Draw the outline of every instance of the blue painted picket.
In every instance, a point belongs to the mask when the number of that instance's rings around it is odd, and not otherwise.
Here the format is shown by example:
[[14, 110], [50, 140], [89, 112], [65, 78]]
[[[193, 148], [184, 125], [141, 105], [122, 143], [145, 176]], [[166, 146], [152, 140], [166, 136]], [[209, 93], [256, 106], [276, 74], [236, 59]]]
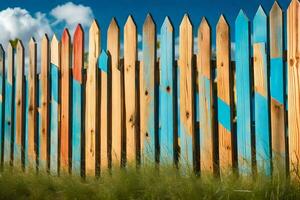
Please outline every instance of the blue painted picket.
[[5, 90], [6, 94], [5, 99], [5, 114], [4, 135], [4, 157], [3, 159], [5, 164], [7, 164], [11, 163], [11, 146], [13, 129], [14, 109], [13, 103], [14, 95], [13, 97], [14, 91], [14, 83], [13, 85], [14, 79], [14, 75], [13, 77], [14, 71], [14, 50], [10, 43], [9, 42], [7, 50], [8, 58], [8, 65], [6, 66], [5, 75]]
[[254, 62], [254, 78], [255, 112], [255, 130], [256, 152], [256, 159], [258, 171], [264, 171], [265, 174], [270, 175], [271, 173], [271, 163], [270, 124], [269, 110], [268, 85], [268, 69], [267, 54], [268, 50], [267, 45], [268, 45], [267, 38], [267, 17], [262, 7], [260, 6], [254, 18], [253, 25], [253, 30]]
[[58, 145], [59, 117], [59, 112], [58, 108], [59, 104], [59, 70], [57, 66], [55, 64], [51, 63], [51, 95], [50, 116], [50, 172], [54, 174], [58, 173]]
[[2, 140], [3, 140], [4, 132], [4, 116], [5, 106], [4, 102], [5, 98], [5, 53], [3, 48], [1, 44], [0, 46], [0, 165], [1, 165], [3, 160], [2, 156], [3, 148], [2, 150], [3, 145]]
[[252, 132], [251, 123], [251, 113], [252, 109], [251, 100], [251, 83], [250, 76], [251, 78], [250, 61], [250, 38], [249, 21], [245, 13], [241, 10], [235, 22], [235, 34], [236, 48], [235, 52], [236, 66], [236, 94], [237, 100], [236, 104], [237, 120], [237, 145], [238, 165], [238, 169], [240, 173], [245, 174], [249, 174], [252, 172], [251, 167], [252, 163], [251, 154], [252, 145], [251, 147], [251, 136]]
[[176, 134], [176, 120], [177, 122], [176, 111], [176, 90], [177, 86], [175, 85], [176, 71], [174, 63], [174, 32], [172, 24], [167, 16], [166, 17], [160, 31], [161, 37], [161, 42], [160, 46], [161, 50], [160, 57], [160, 77], [159, 104], [159, 119], [160, 129], [159, 133], [160, 159], [160, 163], [171, 163], [174, 161], [176, 154], [174, 147], [174, 143], [177, 138], [175, 138]]
[[82, 156], [81, 152], [82, 148], [82, 138], [84, 131], [84, 111], [83, 107], [84, 103], [83, 84], [82, 78], [83, 74], [83, 66], [84, 62], [83, 58], [84, 48], [84, 35], [82, 27], [79, 24], [76, 29], [74, 34], [73, 53], [73, 71], [72, 94], [73, 95], [72, 102], [72, 107], [71, 105], [72, 113], [71, 119], [72, 131], [72, 173], [78, 174], [78, 175], [82, 173], [81, 166]]

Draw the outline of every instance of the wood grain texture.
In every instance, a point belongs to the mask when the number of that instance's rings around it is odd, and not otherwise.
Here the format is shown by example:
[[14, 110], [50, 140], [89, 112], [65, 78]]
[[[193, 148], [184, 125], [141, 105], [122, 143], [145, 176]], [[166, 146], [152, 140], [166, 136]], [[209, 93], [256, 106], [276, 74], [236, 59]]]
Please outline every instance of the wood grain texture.
[[122, 70], [120, 67], [120, 34], [119, 27], [115, 18], [113, 18], [109, 26], [107, 33], [107, 49], [110, 56], [111, 64], [112, 88], [112, 100], [111, 104], [112, 108], [112, 120], [113, 124], [112, 128], [111, 147], [111, 151], [112, 167], [121, 167], [121, 156], [124, 149], [122, 139], [123, 134], [124, 136], [124, 110], [123, 106], [124, 102], [124, 97], [122, 94], [123, 83], [122, 80]]
[[60, 41], [58, 41], [57, 37], [54, 35], [51, 42], [51, 94], [50, 119], [50, 173], [54, 175], [58, 174], [59, 170], [59, 145], [60, 125], [60, 89], [59, 87], [60, 83], [61, 57], [61, 45]]
[[155, 163], [155, 157], [158, 153], [155, 145], [155, 141], [157, 138], [157, 128], [158, 123], [157, 116], [157, 104], [156, 67], [156, 26], [151, 15], [148, 14], [144, 23], [143, 28], [143, 62], [140, 69], [140, 114], [141, 148], [142, 163]]
[[14, 50], [10, 43], [9, 42], [7, 49], [7, 57], [8, 63], [6, 66], [5, 85], [6, 98], [5, 99], [5, 114], [4, 135], [4, 146], [3, 150], [4, 150], [3, 154], [3, 158], [4, 164], [10, 164], [11, 162], [11, 152], [12, 154], [11, 147], [13, 128], [13, 116], [14, 112], [13, 105], [13, 93], [14, 87], [13, 83], [14, 65]]
[[232, 86], [233, 82], [232, 77], [233, 79], [232, 69], [230, 63], [230, 33], [228, 24], [224, 16], [222, 14], [217, 24], [216, 33], [217, 33], [216, 38], [217, 76], [217, 80], [218, 110], [218, 125], [219, 147], [219, 163], [221, 172], [228, 172], [228, 170], [231, 170], [234, 164], [234, 139], [237, 139], [234, 137], [233, 124], [233, 98], [232, 100], [233, 94], [233, 88]]
[[14, 146], [14, 153], [13, 164], [16, 166], [21, 167], [22, 161], [21, 159], [22, 155], [22, 139], [24, 132], [24, 125], [25, 119], [24, 121], [25, 115], [24, 116], [25, 107], [25, 100], [24, 96], [25, 86], [24, 65], [24, 48], [22, 43], [19, 39], [16, 49], [16, 73], [15, 77], [16, 77], [15, 81], [16, 85], [15, 94], [15, 120], [16, 118], [15, 125]]
[[254, 18], [253, 23], [253, 56], [254, 60], [253, 67], [254, 79], [255, 117], [255, 128], [256, 160], [258, 171], [263, 173], [267, 175], [271, 175], [271, 146], [270, 142], [271, 140], [269, 108], [269, 85], [268, 79], [269, 75], [268, 73], [267, 48], [268, 42], [267, 21], [267, 17], [262, 7], [260, 6], [257, 11]]
[[251, 101], [251, 93], [250, 54], [250, 48], [249, 25], [249, 21], [245, 13], [241, 10], [235, 22], [235, 33], [236, 49], [235, 53], [236, 65], [236, 98], [237, 126], [237, 133], [238, 165], [238, 169], [239, 173], [244, 175], [252, 173], [252, 156], [251, 136], [252, 132], [251, 121], [251, 114], [252, 110]]
[[174, 60], [174, 29], [168, 17], [166, 17], [160, 31], [161, 35], [161, 40], [160, 47], [161, 51], [160, 62], [160, 72], [159, 76], [160, 82], [159, 89], [160, 87], [159, 96], [160, 100], [159, 101], [159, 121], [160, 127], [159, 134], [160, 156], [160, 160], [159, 160], [161, 164], [166, 163], [174, 163], [177, 159], [177, 151], [175, 150], [175, 146], [177, 149], [177, 126], [176, 106], [177, 108], [176, 92], [177, 86], [175, 86], [177, 77], [176, 74], [176, 70]]
[[82, 154], [84, 131], [84, 101], [83, 78], [84, 56], [84, 32], [81, 26], [82, 25], [78, 25], [75, 31], [73, 41], [73, 72], [72, 95], [72, 114], [71, 119], [72, 123], [72, 173], [74, 174], [83, 175], [82, 164], [83, 161]]
[[299, 37], [300, 31], [300, 5], [298, 0], [293, 0], [289, 6], [287, 13], [287, 30], [288, 60], [288, 119], [288, 123], [289, 127], [288, 131], [289, 139], [289, 152], [290, 172], [292, 177], [295, 177], [299, 171], [300, 147], [300, 131], [299, 127], [300, 115], [300, 91], [299, 86], [300, 73], [299, 64], [300, 66], [299, 57], [300, 41]]
[[40, 109], [41, 121], [41, 125], [39, 133], [39, 145], [38, 149], [39, 155], [39, 170], [43, 170], [47, 169], [48, 149], [47, 151], [48, 138], [50, 131], [50, 51], [49, 40], [47, 35], [44, 35], [41, 42], [41, 63], [40, 86]]
[[27, 153], [28, 157], [28, 167], [33, 168], [35, 168], [36, 161], [37, 155], [37, 148], [36, 144], [35, 139], [37, 136], [37, 82], [37, 45], [33, 37], [30, 41], [29, 44], [29, 59], [28, 80], [28, 84], [27, 89], [28, 87], [27, 99], [28, 103], [27, 118], [28, 119], [27, 123], [28, 129], [27, 136], [28, 140], [27, 141], [28, 149]]
[[111, 72], [111, 68], [108, 54], [104, 51], [102, 51], [99, 57], [98, 64], [98, 65], [100, 72], [100, 122], [99, 120], [100, 126], [100, 157], [101, 169], [105, 169], [109, 168], [109, 164], [110, 160], [109, 155], [110, 149], [111, 127]]
[[137, 80], [138, 76], [136, 63], [137, 61], [137, 33], [136, 26], [131, 16], [129, 16], [124, 27], [124, 84], [125, 92], [124, 90], [125, 96], [125, 119], [126, 125], [125, 123], [126, 131], [126, 160], [128, 164], [135, 164], [136, 162], [139, 143], [138, 138], [138, 129], [139, 125], [138, 116], [138, 110], [139, 106], [138, 101], [138, 95], [137, 88], [138, 90]]
[[71, 76], [70, 78], [71, 56], [71, 42], [70, 35], [68, 29], [65, 29], [62, 36], [61, 45], [61, 82], [60, 86], [61, 94], [61, 124], [60, 130], [61, 128], [60, 139], [60, 168], [61, 172], [69, 172], [70, 156], [71, 156], [69, 147], [70, 147], [70, 110], [70, 98], [71, 94], [70, 87], [70, 82]]
[[96, 147], [96, 135], [98, 138], [99, 128], [99, 114], [98, 109], [99, 111], [98, 104], [98, 79], [97, 60], [101, 50], [100, 47], [100, 30], [98, 25], [96, 21], [93, 21], [89, 31], [89, 52], [87, 73], [86, 92], [86, 109], [85, 113], [86, 113], [85, 123], [86, 128], [85, 133], [85, 169], [86, 175], [90, 176], [91, 175], [95, 175], [96, 171], [96, 152], [97, 154]]
[[5, 52], [1, 44], [0, 45], [0, 165], [2, 164], [3, 160], [3, 146], [4, 132], [5, 106], [5, 72], [6, 74], [5, 65]]
[[193, 159], [195, 151], [195, 129], [195, 124], [194, 101], [194, 93], [193, 82], [194, 66], [192, 65], [193, 47], [193, 28], [190, 20], [188, 16], [189, 15], [185, 15], [180, 25], [179, 38], [179, 67], [180, 75], [179, 79], [180, 85], [180, 131], [180, 158], [181, 164], [192, 168], [194, 166]]
[[270, 45], [270, 88], [271, 104], [270, 102], [271, 116], [272, 151], [273, 165], [273, 173], [285, 173], [287, 169], [286, 158], [287, 147], [286, 146], [287, 141], [286, 130], [285, 100], [285, 73], [283, 59], [283, 12], [276, 0], [273, 5], [269, 15]]
[[213, 134], [214, 132], [214, 113], [213, 102], [214, 104], [212, 86], [213, 82], [212, 79], [211, 56], [211, 32], [210, 27], [206, 19], [203, 18], [199, 27], [198, 32], [198, 48], [197, 63], [199, 78], [199, 93], [200, 125], [200, 145], [201, 171], [205, 172], [213, 172], [215, 163], [214, 158], [215, 153], [214, 145], [215, 139]]

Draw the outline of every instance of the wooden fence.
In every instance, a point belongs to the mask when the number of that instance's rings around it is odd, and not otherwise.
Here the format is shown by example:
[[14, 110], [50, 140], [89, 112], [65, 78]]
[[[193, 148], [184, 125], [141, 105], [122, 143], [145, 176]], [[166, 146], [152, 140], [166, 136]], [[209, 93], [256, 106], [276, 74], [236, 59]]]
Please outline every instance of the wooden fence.
[[[234, 61], [231, 61], [231, 49], [230, 30], [224, 16], [220, 17], [216, 27], [216, 60], [212, 60], [211, 26], [204, 17], [197, 31], [198, 52], [194, 53], [194, 37], [192, 24], [188, 16], [184, 16], [179, 28], [179, 60], [175, 60], [174, 28], [168, 17], [158, 31], [152, 17], [148, 15], [143, 26], [142, 51], [142, 60], [138, 61], [137, 44], [137, 29], [132, 16], [129, 17], [124, 27], [124, 58], [120, 57], [120, 32], [116, 19], [112, 20], [107, 32], [107, 49], [101, 49], [100, 30], [96, 20], [92, 23], [89, 32], [88, 67], [84, 68], [84, 32], [81, 26], [77, 26], [72, 41], [67, 29], [63, 32], [61, 40], [53, 36], [51, 44], [46, 34], [41, 41], [41, 72], [37, 75], [37, 45], [33, 37], [29, 43], [29, 70], [25, 70], [23, 45], [20, 40], [15, 48], [9, 43], [6, 53], [0, 48], [0, 125], [1, 163], [8, 164], [25, 169], [32, 168], [47, 170], [52, 174], [67, 173], [86, 175], [98, 175], [103, 169], [133, 165], [143, 165], [151, 163], [174, 164], [180, 167], [189, 167], [202, 172], [221, 174], [236, 168], [243, 174], [250, 174], [257, 171], [265, 174], [290, 172], [297, 174], [299, 170], [300, 144], [300, 5], [297, 0], [293, 0], [287, 11], [287, 30], [280, 6], [275, 2], [268, 16], [260, 6], [251, 24], [244, 12], [240, 11], [235, 22], [235, 40]], [[287, 57], [284, 48], [284, 35], [287, 35]], [[156, 35], [157, 31], [160, 35], [159, 47]], [[159, 58], [156, 51], [158, 47], [160, 51]]]

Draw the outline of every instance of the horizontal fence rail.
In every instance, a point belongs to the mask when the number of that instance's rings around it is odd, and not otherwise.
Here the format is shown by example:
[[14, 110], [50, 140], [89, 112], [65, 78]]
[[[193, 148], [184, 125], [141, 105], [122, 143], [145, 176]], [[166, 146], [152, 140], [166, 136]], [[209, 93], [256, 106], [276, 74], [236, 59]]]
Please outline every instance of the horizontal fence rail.
[[[0, 47], [0, 150], [1, 164], [43, 171], [48, 171], [52, 174], [69, 173], [85, 176], [99, 175], [103, 170], [130, 166], [166, 164], [203, 173], [223, 175], [236, 169], [241, 174], [262, 173], [266, 175], [287, 173], [296, 176], [300, 169], [300, 80], [299, 44], [300, 36], [300, 5], [298, 0], [292, 0], [287, 12], [287, 19], [285, 24], [282, 10], [276, 1], [268, 14], [260, 6], [251, 23], [242, 9], [238, 14], [235, 23], [235, 38], [230, 38], [230, 27], [222, 14], [216, 26], [216, 57], [212, 58], [212, 27], [204, 17], [196, 30], [188, 16], [184, 16], [179, 27], [179, 59], [175, 57], [174, 28], [168, 16], [158, 31], [151, 14], [147, 16], [142, 29], [142, 59], [138, 59], [137, 27], [132, 16], [129, 16], [124, 27], [124, 53], [121, 52], [120, 30], [116, 19], [112, 19], [107, 31], [107, 48], [101, 49], [101, 32], [96, 20], [92, 24], [87, 35], [79, 24], [72, 37], [65, 28], [61, 40], [54, 35], [50, 42], [47, 35], [42, 38], [40, 49], [37, 49], [37, 43], [32, 37], [28, 44], [29, 62], [28, 66], [24, 63], [26, 50], [20, 40], [15, 46], [9, 42], [6, 52]], [[88, 56], [85, 61], [85, 40], [89, 37]], [[287, 58], [284, 49], [285, 34], [287, 38]], [[231, 55], [232, 41], [235, 42], [234, 55]], [[197, 35], [197, 48], [194, 47], [194, 35]], [[37, 62], [38, 50], [41, 56], [40, 63]], [[161, 35], [157, 39], [157, 31]]]

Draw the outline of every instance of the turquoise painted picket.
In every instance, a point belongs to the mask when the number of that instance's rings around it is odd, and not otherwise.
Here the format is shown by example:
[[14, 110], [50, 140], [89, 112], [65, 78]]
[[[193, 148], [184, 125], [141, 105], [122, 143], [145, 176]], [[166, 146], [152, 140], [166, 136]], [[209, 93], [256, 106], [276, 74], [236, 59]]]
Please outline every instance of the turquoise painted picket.
[[160, 158], [160, 163], [173, 163], [176, 158], [176, 149], [173, 149], [177, 146], [176, 139], [177, 141], [176, 124], [177, 119], [176, 116], [177, 100], [175, 95], [177, 86], [175, 81], [176, 77], [176, 72], [174, 60], [174, 30], [169, 18], [166, 17], [160, 31], [161, 37], [161, 42], [160, 47], [161, 51], [160, 62], [160, 72], [159, 99], [159, 123], [160, 127], [159, 134]]
[[236, 68], [236, 95], [237, 129], [237, 144], [238, 166], [238, 171], [244, 174], [249, 174], [253, 171], [251, 169], [252, 163], [251, 153], [252, 151], [252, 146], [251, 142], [252, 138], [251, 111], [252, 113], [251, 92], [251, 86], [250, 51], [250, 32], [249, 21], [245, 13], [241, 10], [235, 22], [235, 41], [236, 48], [235, 52]]

